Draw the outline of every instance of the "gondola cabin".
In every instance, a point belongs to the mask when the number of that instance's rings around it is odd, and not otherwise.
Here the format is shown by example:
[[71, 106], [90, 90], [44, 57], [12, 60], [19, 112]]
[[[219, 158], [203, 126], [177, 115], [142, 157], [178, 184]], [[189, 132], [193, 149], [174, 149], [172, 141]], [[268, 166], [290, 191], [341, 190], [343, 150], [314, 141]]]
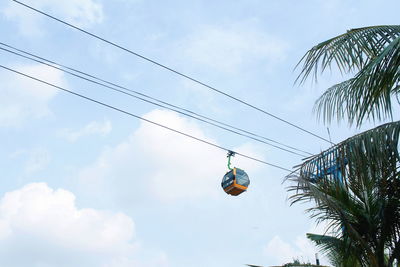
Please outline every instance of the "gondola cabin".
[[222, 180], [221, 185], [224, 190], [226, 193], [231, 195], [236, 196], [246, 191], [250, 183], [249, 177], [248, 176], [246, 172], [241, 169], [237, 168], [233, 168], [233, 169], [227, 172], [224, 176]]

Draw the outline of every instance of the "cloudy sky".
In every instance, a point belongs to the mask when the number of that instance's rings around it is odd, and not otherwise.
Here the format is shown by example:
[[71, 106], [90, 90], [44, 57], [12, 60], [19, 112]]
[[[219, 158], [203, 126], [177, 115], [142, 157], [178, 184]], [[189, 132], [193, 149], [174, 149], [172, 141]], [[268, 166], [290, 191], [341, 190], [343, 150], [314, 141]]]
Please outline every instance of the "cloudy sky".
[[[9, 267], [126, 267], [201, 267], [242, 266], [246, 263], [265, 265], [281, 264], [297, 258], [303, 261], [314, 261], [315, 248], [305, 239], [305, 232], [320, 232], [304, 212], [308, 205], [290, 206], [287, 200], [286, 183], [282, 183], [287, 172], [239, 157], [233, 158], [233, 164], [246, 170], [252, 179], [248, 192], [236, 197], [227, 196], [220, 187], [220, 181], [226, 170], [225, 152], [20, 76], [1, 69], [0, 74], [0, 171], [0, 266]], [[398, 24], [399, 1], [345, 0], [267, 1], [256, 0], [238, 1], [73, 0], [67, 1], [45, 0], [23, 0], [26, 3], [176, 69], [327, 138], [327, 128], [312, 112], [313, 103], [323, 90], [343, 78], [334, 71], [321, 77], [317, 84], [293, 85], [298, 71], [292, 71], [302, 55], [315, 44], [353, 28], [372, 25]], [[92, 74], [115, 83], [295, 147], [315, 153], [327, 148], [329, 144], [118, 49], [47, 18], [9, 0], [0, 2], [0, 18], [1, 42]], [[109, 104], [142, 117], [231, 149], [286, 168], [299, 164], [301, 157], [256, 142], [84, 81], [50, 67], [0, 51], [0, 64]], [[374, 125], [366, 124], [361, 129], [349, 128], [346, 122], [329, 125], [332, 141], [336, 142]]]

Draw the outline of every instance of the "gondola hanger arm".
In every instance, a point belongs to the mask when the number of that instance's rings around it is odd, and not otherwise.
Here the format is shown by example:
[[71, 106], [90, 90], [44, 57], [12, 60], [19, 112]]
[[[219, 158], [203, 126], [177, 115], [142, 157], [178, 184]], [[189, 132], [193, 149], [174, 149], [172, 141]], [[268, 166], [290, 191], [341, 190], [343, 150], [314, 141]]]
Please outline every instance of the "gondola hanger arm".
[[229, 170], [232, 170], [231, 165], [231, 157], [234, 157], [236, 153], [233, 151], [229, 150], [227, 155], [228, 159], [228, 163], [227, 165]]

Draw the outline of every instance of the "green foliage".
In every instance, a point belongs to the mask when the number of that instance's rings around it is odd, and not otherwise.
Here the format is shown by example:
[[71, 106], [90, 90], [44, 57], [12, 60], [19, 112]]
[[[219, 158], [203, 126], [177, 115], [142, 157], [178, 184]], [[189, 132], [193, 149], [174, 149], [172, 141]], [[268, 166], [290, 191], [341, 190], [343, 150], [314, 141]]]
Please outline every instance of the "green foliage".
[[293, 262], [284, 264], [282, 267], [301, 267], [299, 266], [304, 267], [311, 267], [314, 266], [310, 263], [304, 263], [306, 262], [301, 263], [300, 260], [296, 259], [293, 259]]
[[[324, 251], [336, 266], [392, 266], [395, 260], [400, 261], [400, 158], [398, 149], [400, 129], [400, 122], [393, 122], [381, 126], [352, 137], [319, 154], [308, 159], [297, 170], [298, 175], [293, 175], [288, 178], [295, 183], [287, 189], [292, 193], [290, 198], [291, 204], [307, 201], [312, 201], [316, 204], [306, 211], [319, 222], [329, 222], [328, 230], [332, 235], [313, 235], [309, 233], [308, 237]], [[342, 181], [328, 172], [333, 165], [340, 166], [342, 177]]]
[[[339, 267], [361, 267], [357, 255], [357, 249], [353, 247], [351, 243], [349, 238], [340, 238], [332, 236], [312, 234], [308, 233], [307, 237], [317, 245], [327, 255], [331, 262], [334, 266]], [[341, 252], [346, 251], [346, 254]]]
[[[308, 234], [308, 238], [314, 242], [321, 250], [325, 252], [335, 266], [392, 266], [400, 261], [400, 189], [398, 140], [400, 131], [400, 122], [394, 122], [381, 126], [348, 139], [317, 155], [305, 160], [297, 171], [298, 175], [294, 175], [288, 178], [296, 183], [288, 189], [292, 194], [290, 198], [292, 204], [311, 200], [316, 204], [306, 211], [319, 222], [329, 222], [327, 234], [322, 235]], [[341, 73], [355, 73], [354, 77], [331, 87], [315, 102], [314, 111], [328, 123], [335, 117], [339, 120], [346, 118], [350, 123], [359, 126], [367, 119], [380, 120], [392, 117], [392, 96], [398, 96], [400, 89], [400, 25], [376, 26], [353, 29], [346, 33], [321, 43], [310, 49], [300, 61], [298, 65], [303, 64], [301, 72], [297, 79], [301, 83], [311, 76], [316, 80], [319, 74], [336, 65]], [[340, 170], [342, 176], [335, 175], [333, 166]]]
[[328, 123], [335, 117], [339, 120], [347, 118], [350, 124], [360, 125], [366, 119], [380, 120], [392, 117], [392, 96], [398, 94], [400, 89], [400, 25], [391, 26], [376, 26], [353, 29], [343, 34], [321, 43], [310, 49], [300, 61], [298, 65], [302, 64], [301, 72], [297, 79], [302, 83], [311, 75], [316, 81], [318, 75], [328, 69], [334, 64], [338, 67], [341, 73], [356, 73], [354, 77], [348, 80], [330, 87], [317, 101], [313, 110]]
[[[400, 160], [398, 148], [400, 129], [400, 122], [392, 122], [352, 137], [315, 156], [306, 159], [294, 175], [289, 177], [295, 184], [288, 189], [292, 194], [290, 198], [292, 204], [300, 202], [313, 201], [315, 205], [306, 211], [319, 222], [328, 222], [327, 232], [323, 235], [307, 234], [308, 238], [314, 242], [330, 259], [335, 266], [394, 266], [400, 262]], [[400, 89], [400, 25], [395, 25], [387, 26], [376, 26], [353, 29], [346, 33], [323, 42], [310, 49], [300, 61], [298, 65], [302, 64], [301, 72], [296, 81], [304, 83], [310, 76], [316, 80], [319, 74], [336, 65], [341, 73], [354, 74], [352, 78], [328, 88], [315, 104], [314, 112], [328, 124], [335, 116], [338, 121], [347, 118], [350, 124], [360, 126], [366, 119], [377, 120], [392, 118], [392, 96], [398, 97]]]

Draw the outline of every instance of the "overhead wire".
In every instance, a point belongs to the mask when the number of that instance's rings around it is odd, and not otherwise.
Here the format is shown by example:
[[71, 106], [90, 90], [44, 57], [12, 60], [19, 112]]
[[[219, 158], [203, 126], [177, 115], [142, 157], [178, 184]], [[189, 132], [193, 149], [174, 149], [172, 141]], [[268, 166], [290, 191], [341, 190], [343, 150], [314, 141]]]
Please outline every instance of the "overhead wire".
[[265, 161], [242, 153], [238, 152], [232, 150], [211, 142], [178, 130], [156, 122], [142, 117], [116, 107], [106, 103], [84, 95], [75, 92], [43, 80], [32, 76], [9, 67], [0, 64], [0, 68], [4, 69], [19, 75], [52, 87], [70, 94], [84, 99], [103, 106], [108, 108], [138, 119], [146, 122], [163, 128], [181, 135], [192, 139], [228, 152], [233, 151], [235, 154], [254, 161], [279, 169], [292, 173], [295, 172], [294, 171], [284, 167], [274, 164]]
[[208, 84], [190, 76], [157, 61], [125, 47], [98, 35], [90, 32], [70, 23], [56, 17], [22, 2], [16, 0], [12, 0], [12, 1], [29, 9], [45, 16], [63, 24], [71, 28], [75, 29], [92, 37], [108, 44], [124, 51], [142, 59], [156, 65], [177, 75], [185, 78], [191, 81], [207, 88], [249, 107], [265, 114], [271, 117], [284, 123], [300, 130], [328, 143], [333, 144], [331, 141], [323, 137], [289, 121], [271, 113], [265, 110], [247, 102], [237, 97], [231, 95]]
[[[312, 153], [296, 148], [274, 140], [245, 130], [219, 121], [177, 106], [139, 92], [105, 80], [79, 70], [63, 65], [17, 48], [13, 46], [0, 42], [0, 45], [5, 46], [24, 54], [22, 54], [0, 47], [0, 50], [37, 62], [64, 72], [79, 78], [129, 96], [154, 105], [164, 108], [200, 121], [204, 123], [208, 124], [244, 137], [246, 137], [284, 151], [290, 153], [304, 157], [308, 156], [297, 152], [305, 153], [309, 155], [313, 155]], [[288, 149], [281, 147], [259, 139], [260, 138], [270, 141], [288, 148]], [[114, 86], [139, 95], [141, 96], [133, 95], [131, 94], [116, 88]], [[76, 73], [78, 73], [87, 76], [84, 77]], [[289, 149], [295, 150], [299, 152], [290, 151]], [[151, 99], [150, 100], [142, 98], [144, 97]], [[233, 131], [226, 126], [234, 129]], [[156, 104], [154, 101], [160, 102]], [[90, 78], [96, 79], [97, 81], [91, 79]], [[71, 71], [76, 72], [72, 73]], [[103, 83], [97, 82], [100, 81]], [[219, 124], [224, 126], [217, 125]]]

